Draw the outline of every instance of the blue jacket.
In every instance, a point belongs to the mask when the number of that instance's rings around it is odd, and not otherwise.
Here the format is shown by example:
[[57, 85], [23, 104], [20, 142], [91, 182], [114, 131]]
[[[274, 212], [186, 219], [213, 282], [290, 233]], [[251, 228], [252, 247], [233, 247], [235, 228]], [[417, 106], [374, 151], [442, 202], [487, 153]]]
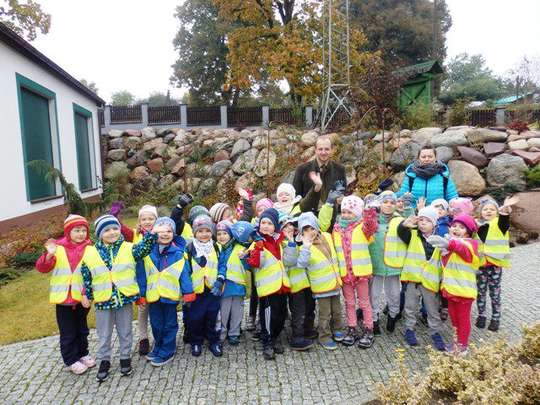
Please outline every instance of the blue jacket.
[[[180, 236], [175, 236], [172, 243], [161, 252], [159, 250], [159, 246], [156, 242], [152, 249], [149, 256], [158, 271], [161, 271], [176, 262], [182, 259], [186, 250], [186, 241]], [[186, 260], [182, 271], [179, 278], [181, 293], [184, 294], [193, 294], [193, 287], [190, 272], [190, 268], [188, 260]], [[137, 280], [142, 296], [146, 295], [147, 281], [146, 272], [143, 265], [143, 272], [140, 271], [140, 266], [136, 266], [136, 272]], [[160, 298], [159, 302], [171, 304], [176, 304], [179, 302], [165, 298]]]
[[[400, 198], [404, 193], [411, 192], [415, 198], [414, 206], [420, 197], [426, 198], [426, 205], [429, 205], [433, 201], [441, 198], [449, 201], [454, 198], [459, 197], [454, 183], [450, 176], [449, 168], [445, 163], [443, 172], [434, 176], [427, 180], [419, 177], [412, 171], [413, 164], [410, 164], [405, 171], [405, 176], [401, 187], [397, 194]], [[446, 190], [446, 195], [444, 195], [444, 176], [448, 179]], [[413, 178], [412, 190], [409, 189], [410, 182], [409, 178]]]
[[[246, 289], [244, 285], [239, 284], [227, 279], [225, 282], [225, 286], [222, 297], [238, 296], [242, 297], [246, 297]], [[228, 261], [236, 244], [233, 242], [221, 250], [218, 262], [218, 274], [222, 274], [224, 271], [226, 275]], [[244, 258], [242, 261], [243, 266], [247, 269], [248, 267]]]
[[451, 217], [449, 216], [439, 217], [437, 224], [437, 230], [436, 228], [437, 235], [444, 237], [447, 233], [448, 234], [451, 221]]

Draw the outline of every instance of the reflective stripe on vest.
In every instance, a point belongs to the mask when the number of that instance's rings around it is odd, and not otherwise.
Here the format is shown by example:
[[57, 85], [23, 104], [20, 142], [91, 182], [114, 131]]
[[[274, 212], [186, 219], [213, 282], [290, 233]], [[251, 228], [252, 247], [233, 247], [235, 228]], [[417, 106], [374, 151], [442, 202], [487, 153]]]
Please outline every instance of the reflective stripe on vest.
[[335, 250], [331, 235], [327, 233], [321, 233], [328, 245], [331, 256], [329, 260], [320, 249], [313, 245], [310, 248], [310, 259], [307, 269], [307, 273], [311, 287], [312, 292], [316, 294], [332, 291], [341, 286], [342, 284], [341, 276], [337, 258], [335, 254]]
[[69, 291], [71, 287], [71, 297], [76, 301], [81, 302], [83, 286], [83, 280], [80, 268], [81, 264], [80, 262], [72, 273], [64, 246], [57, 246], [56, 253], [55, 252], [56, 262], [50, 280], [50, 288], [49, 299], [50, 303], [57, 304], [63, 303], [68, 297]]
[[[358, 224], [352, 232], [351, 251], [351, 261], [353, 274], [356, 276], [368, 276], [372, 274], [372, 267], [371, 260], [368, 248], [368, 242], [362, 229], [362, 224]], [[340, 272], [342, 277], [346, 276], [347, 272], [347, 268], [344, 251], [342, 245], [342, 241], [341, 234], [335, 230], [332, 234]]]
[[466, 298], [471, 298], [475, 299], [477, 296], [477, 288], [476, 275], [478, 271], [479, 259], [477, 255], [475, 254], [472, 246], [469, 242], [463, 241], [467, 246], [469, 250], [473, 255], [473, 259], [472, 263], [466, 263], [457, 253], [452, 253], [447, 264], [443, 268], [442, 275], [441, 288], [454, 296]]
[[421, 274], [422, 280], [422, 285], [427, 289], [435, 293], [439, 293], [441, 279], [442, 267], [441, 252], [439, 248], [435, 248], [431, 258], [425, 265]]
[[249, 276], [245, 269], [239, 257], [238, 258], [238, 253], [243, 251], [244, 247], [238, 244], [233, 248], [233, 249], [227, 263], [226, 279], [241, 285], [246, 286], [248, 282], [248, 278]]
[[385, 238], [384, 251], [384, 262], [386, 266], [394, 268], [403, 268], [407, 252], [407, 246], [399, 237], [397, 231], [399, 224], [403, 221], [403, 217], [395, 217], [390, 220]]
[[149, 303], [156, 302], [161, 298], [165, 298], [176, 301], [179, 301], [181, 297], [181, 292], [179, 279], [185, 263], [185, 257], [169, 266], [161, 271], [158, 270], [149, 256], [145, 256], [144, 261], [145, 269], [148, 275], [147, 282], [146, 298]]
[[[290, 283], [288, 275], [281, 260], [277, 260], [266, 248], [261, 251], [261, 260], [260, 267], [255, 270], [255, 281], [258, 297], [264, 297], [270, 295], [280, 290], [284, 286], [290, 288]], [[280, 248], [280, 254], [281, 252], [281, 246]]]
[[509, 245], [509, 232], [502, 233], [498, 225], [498, 218], [494, 218], [489, 222], [486, 240], [482, 245], [483, 255], [481, 265], [486, 265], [488, 262], [500, 267], [509, 267], [510, 246]]
[[112, 295], [112, 288], [113, 283], [121, 293], [127, 297], [133, 296], [139, 294], [139, 288], [135, 279], [135, 261], [132, 254], [132, 248], [133, 244], [128, 242], [123, 242], [120, 247], [117, 254], [112, 261], [112, 269], [109, 270], [95, 247], [87, 247], [83, 260], [90, 271], [92, 276], [92, 287], [95, 302], [104, 302], [110, 299]]
[[207, 259], [206, 267], [199, 266], [195, 259], [192, 260], [192, 275], [191, 275], [193, 286], [194, 293], [198, 294], [202, 294], [204, 291], [205, 284], [207, 288], [211, 289], [217, 278], [217, 274], [218, 260], [217, 255], [213, 247], [210, 255]]
[[426, 263], [425, 251], [417, 229], [411, 229], [411, 237], [406, 256], [401, 274], [401, 281], [404, 281], [420, 283], [422, 282], [422, 273]]

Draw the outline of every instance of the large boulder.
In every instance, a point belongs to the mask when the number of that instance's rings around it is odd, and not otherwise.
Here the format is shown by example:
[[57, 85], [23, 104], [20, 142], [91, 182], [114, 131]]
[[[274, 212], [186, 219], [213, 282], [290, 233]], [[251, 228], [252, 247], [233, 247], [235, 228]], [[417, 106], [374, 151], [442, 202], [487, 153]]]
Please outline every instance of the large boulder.
[[445, 163], [446, 163], [452, 159], [454, 154], [454, 151], [452, 147], [444, 146], [440, 146], [435, 149], [437, 159]]
[[482, 144], [488, 142], [502, 142], [506, 141], [508, 134], [505, 132], [483, 128], [476, 128], [478, 129], [473, 129], [467, 132], [466, 136], [468, 140], [471, 144]]
[[506, 148], [506, 144], [504, 143], [488, 142], [483, 145], [484, 151], [484, 152], [488, 157], [492, 157], [500, 154], [504, 152]]
[[112, 138], [117, 138], [122, 137], [122, 136], [124, 132], [125, 131], [112, 129], [109, 132], [109, 137]]
[[229, 160], [229, 154], [226, 150], [222, 149], [221, 149], [217, 151], [214, 156], [214, 162], [224, 161], [225, 160]]
[[148, 151], [153, 150], [160, 145], [165, 145], [165, 146], [167, 145], [163, 143], [163, 139], [161, 138], [156, 138], [144, 143], [143, 148], [144, 151]]
[[311, 146], [315, 145], [316, 142], [319, 135], [316, 131], [309, 131], [302, 134], [301, 139], [302, 144], [306, 146]]
[[540, 152], [532, 151], [514, 150], [513, 154], [520, 157], [530, 166], [534, 166], [538, 163], [540, 162]]
[[393, 169], [397, 171], [403, 169], [411, 162], [416, 159], [418, 154], [422, 147], [421, 145], [414, 141], [411, 141], [401, 146], [393, 152], [390, 158], [390, 163]]
[[255, 165], [258, 153], [258, 149], [252, 148], [247, 151], [243, 154], [239, 156], [232, 166], [232, 169], [236, 174], [241, 175], [247, 172], [252, 170]]
[[132, 129], [126, 129], [128, 130], [124, 131], [128, 136], [133, 137], [141, 137], [141, 131]]
[[251, 147], [249, 141], [245, 139], [241, 138], [237, 140], [233, 146], [230, 157], [233, 158], [239, 154], [244, 152], [250, 149]]
[[267, 146], [268, 142], [268, 137], [264, 135], [259, 135], [253, 140], [252, 147], [255, 148], [260, 149]]
[[170, 169], [171, 173], [181, 176], [184, 174], [186, 167], [186, 163], [184, 159], [179, 159], [174, 166]]
[[109, 180], [115, 178], [121, 177], [128, 176], [130, 172], [128, 168], [128, 166], [126, 162], [115, 161], [107, 165], [107, 166], [104, 173], [104, 177]]
[[434, 135], [431, 140], [431, 145], [434, 147], [443, 146], [447, 146], [451, 147], [454, 146], [469, 145], [469, 141], [467, 139], [466, 134], [471, 130], [468, 128], [464, 128], [460, 129], [455, 129], [447, 130], [442, 133]]
[[537, 189], [516, 194], [519, 198], [519, 202], [513, 207], [513, 211], [511, 215], [511, 221], [513, 225], [522, 230], [529, 232], [540, 232], [540, 204], [537, 203], [540, 199], [540, 190]]
[[215, 177], [220, 177], [224, 175], [231, 166], [232, 164], [233, 163], [229, 160], [222, 160], [214, 163], [211, 167], [209, 173], [210, 171], [210, 176]]
[[483, 177], [481, 176], [477, 167], [464, 161], [454, 160], [450, 160], [448, 164], [452, 179], [460, 196], [479, 196], [486, 190], [486, 183]]
[[121, 161], [125, 159], [126, 154], [126, 150], [124, 149], [112, 149], [114, 150], [110, 150], [107, 155], [108, 159], [115, 161]]
[[151, 176], [148, 170], [145, 166], [138, 166], [132, 170], [130, 174], [130, 178], [134, 181], [138, 181], [143, 180]]
[[436, 135], [442, 133], [442, 129], [437, 127], [425, 127], [427, 128], [422, 128], [415, 131], [411, 133], [411, 139], [418, 144], [422, 146], [429, 145], [431, 144], [431, 139]]
[[162, 169], [164, 165], [163, 159], [161, 158], [155, 158], [157, 159], [148, 160], [146, 164], [151, 173], [159, 173]]
[[518, 140], [512, 141], [508, 143], [508, 147], [513, 151], [518, 150], [525, 150], [529, 149], [529, 145], [526, 139], [520, 139]]
[[150, 127], [146, 127], [141, 130], [142, 138], [143, 141], [147, 141], [156, 138], [156, 133], [154, 128]]
[[527, 141], [528, 144], [530, 148], [535, 147], [540, 148], [540, 138], [529, 138]]
[[272, 172], [275, 166], [276, 160], [276, 154], [272, 150], [268, 151], [267, 149], [263, 149], [258, 156], [253, 171], [257, 177], [263, 177]]
[[139, 148], [142, 143], [142, 141], [140, 137], [134, 136], [130, 136], [124, 139], [124, 146], [128, 149], [135, 149]]
[[109, 140], [109, 148], [112, 149], [122, 149], [124, 146], [124, 138], [122, 137], [118, 137], [120, 138], [113, 138]]
[[527, 166], [522, 158], [505, 153], [493, 158], [489, 163], [487, 169], [487, 181], [490, 186], [495, 187], [503, 187], [506, 185], [512, 186], [519, 190], [524, 190], [526, 186], [524, 171], [527, 170]]
[[485, 167], [488, 163], [488, 159], [480, 152], [473, 148], [464, 146], [458, 146], [457, 148], [463, 160], [474, 165], [479, 168]]

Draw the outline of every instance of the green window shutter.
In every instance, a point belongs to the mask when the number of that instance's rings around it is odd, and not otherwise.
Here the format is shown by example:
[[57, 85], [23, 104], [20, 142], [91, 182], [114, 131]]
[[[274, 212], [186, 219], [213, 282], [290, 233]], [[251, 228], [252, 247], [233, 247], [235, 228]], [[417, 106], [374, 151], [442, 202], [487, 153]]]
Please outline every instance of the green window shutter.
[[78, 112], [74, 112], [77, 159], [79, 183], [79, 188], [81, 192], [92, 188], [92, 172], [90, 150], [90, 142], [88, 130], [88, 118], [84, 115]]
[[56, 195], [54, 183], [46, 180], [43, 173], [38, 169], [29, 166], [28, 162], [38, 160], [42, 160], [54, 167], [51, 133], [51, 127], [49, 107], [49, 99], [48, 99], [23, 87], [20, 90], [22, 132], [22, 136], [25, 153], [25, 170], [27, 174], [27, 188], [30, 201]]

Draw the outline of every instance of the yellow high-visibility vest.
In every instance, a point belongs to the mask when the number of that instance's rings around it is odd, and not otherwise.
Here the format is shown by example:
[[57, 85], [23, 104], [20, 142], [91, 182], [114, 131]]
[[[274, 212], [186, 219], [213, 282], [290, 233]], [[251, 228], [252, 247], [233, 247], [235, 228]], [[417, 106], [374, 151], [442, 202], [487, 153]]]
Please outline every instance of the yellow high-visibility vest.
[[384, 262], [388, 267], [397, 268], [403, 268], [407, 252], [407, 245], [399, 238], [397, 230], [399, 225], [404, 219], [401, 217], [395, 217], [389, 222], [387, 232], [385, 236], [384, 255]]
[[261, 251], [261, 257], [260, 268], [254, 269], [255, 273], [255, 281], [258, 297], [264, 297], [270, 295], [280, 290], [284, 286], [290, 289], [290, 281], [282, 261], [275, 258], [273, 254], [265, 248]]
[[192, 275], [191, 275], [193, 286], [194, 293], [199, 294], [203, 294], [205, 286], [210, 289], [212, 288], [217, 278], [218, 258], [215, 249], [213, 248], [207, 260], [206, 266], [204, 267], [199, 266], [194, 257], [191, 262], [192, 268]]
[[429, 261], [426, 262], [421, 274], [422, 284], [425, 288], [435, 293], [439, 293], [442, 271], [442, 257], [440, 248], [435, 248], [433, 252], [432, 256]]
[[187, 241], [185, 242], [189, 242], [193, 240], [193, 235], [192, 228], [189, 223], [185, 222], [184, 223], [184, 227], [181, 236]]
[[244, 250], [243, 246], [236, 244], [233, 248], [230, 256], [227, 262], [226, 279], [238, 284], [245, 286], [247, 286], [249, 281], [250, 275], [246, 271], [239, 257], [238, 256], [239, 252]]
[[147, 281], [146, 300], [150, 303], [158, 301], [161, 298], [165, 298], [176, 301], [179, 301], [181, 297], [181, 291], [179, 279], [185, 263], [186, 258], [185, 255], [182, 259], [175, 262], [171, 265], [161, 271], [157, 269], [149, 255], [144, 258], [144, 264], [147, 276]]
[[[372, 266], [371, 259], [368, 247], [368, 241], [362, 229], [362, 224], [358, 224], [352, 232], [351, 251], [352, 270], [355, 277], [368, 276], [372, 274]], [[337, 255], [338, 263], [340, 271], [343, 277], [347, 274], [347, 269], [344, 251], [343, 248], [341, 234], [334, 230], [332, 234]]]
[[132, 228], [133, 234], [133, 242], [131, 243], [136, 244], [143, 240], [143, 236], [144, 237], [143, 233], [139, 232], [140, 231], [136, 228], [134, 228], [133, 230]]
[[344, 276], [343, 271], [340, 272], [337, 255], [335, 253], [335, 248], [330, 234], [324, 232], [320, 234], [324, 237], [328, 244], [331, 255], [329, 260], [320, 249], [313, 245], [310, 248], [310, 257], [309, 264], [307, 268], [307, 273], [311, 287], [312, 292], [316, 294], [332, 291], [338, 288], [342, 285], [342, 281], [341, 277]]
[[129, 297], [139, 294], [139, 288], [135, 278], [135, 261], [132, 252], [133, 243], [123, 241], [116, 256], [112, 260], [112, 268], [110, 271], [94, 246], [86, 248], [83, 261], [89, 269], [92, 276], [92, 285], [94, 301], [99, 303], [104, 302], [110, 299], [112, 295], [112, 288], [113, 283], [124, 296]]
[[424, 248], [417, 229], [411, 229], [411, 237], [403, 267], [401, 274], [401, 281], [420, 283], [422, 282], [422, 273], [427, 261]]
[[[288, 267], [286, 268], [291, 286], [291, 293], [296, 293], [310, 287], [309, 280], [305, 268], [302, 268], [294, 266], [292, 267]], [[288, 242], [284, 242], [285, 245]]]
[[509, 259], [510, 257], [509, 232], [502, 233], [498, 225], [498, 218], [494, 218], [489, 222], [487, 235], [484, 243], [480, 243], [479, 248], [481, 251], [481, 266], [485, 266], [488, 262], [500, 267], [509, 267], [510, 263]]
[[476, 274], [478, 273], [479, 259], [470, 243], [464, 241], [473, 256], [472, 262], [468, 263], [461, 258], [457, 253], [452, 253], [446, 265], [442, 269], [442, 275], [441, 288], [453, 296], [476, 299], [477, 295], [477, 287]]
[[53, 268], [52, 275], [50, 279], [50, 290], [49, 299], [50, 303], [57, 304], [63, 303], [68, 297], [69, 291], [71, 287], [71, 297], [76, 301], [81, 302], [83, 286], [83, 280], [80, 268], [82, 264], [79, 262], [75, 270], [72, 273], [65, 249], [63, 246], [57, 246], [55, 255], [56, 259], [55, 267]]

